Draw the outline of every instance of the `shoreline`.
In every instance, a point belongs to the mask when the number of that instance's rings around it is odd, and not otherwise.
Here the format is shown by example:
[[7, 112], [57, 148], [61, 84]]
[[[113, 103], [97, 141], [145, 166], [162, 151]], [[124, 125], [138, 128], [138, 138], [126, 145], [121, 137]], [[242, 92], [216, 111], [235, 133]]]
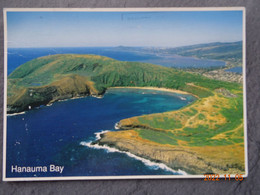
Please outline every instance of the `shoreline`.
[[24, 114], [28, 111], [32, 109], [37, 109], [41, 107], [42, 106], [44, 106], [49, 107], [58, 102], [63, 102], [73, 100], [80, 99], [88, 97], [93, 97], [99, 99], [101, 99], [105, 96], [103, 95], [94, 95], [90, 94], [90, 95], [81, 96], [77, 96], [69, 98], [64, 99], [60, 99], [53, 101], [53, 100], [46, 104], [44, 104], [34, 107], [30, 109], [19, 112], [7, 113], [6, 112], [7, 116], [14, 116]]
[[[176, 94], [191, 95], [196, 98], [198, 99], [200, 98], [195, 95], [194, 94], [179, 90], [167, 88], [151, 87], [125, 87], [121, 86], [123, 87], [111, 87], [107, 88], [104, 94], [102, 95], [96, 95], [92, 94], [85, 96], [77, 96], [69, 98], [52, 101], [49, 102], [49, 103], [42, 105], [44, 106], [48, 106], [48, 107], [53, 105], [53, 103], [58, 102], [68, 101], [70, 100], [83, 98], [88, 97], [92, 97], [100, 99], [103, 98], [105, 93], [110, 89], [142, 89], [149, 90], [162, 91], [176, 93]], [[22, 114], [26, 114], [24, 113], [28, 110], [24, 110], [20, 112], [7, 113], [7, 116], [12, 116]], [[36, 108], [38, 107], [33, 107]], [[41, 104], [40, 106], [42, 106]]]
[[175, 170], [163, 163], [161, 163], [155, 162], [149, 159], [144, 158], [136, 155], [128, 151], [123, 151], [117, 148], [112, 147], [105, 145], [101, 145], [98, 143], [94, 143], [92, 142], [97, 142], [102, 139], [102, 135], [110, 131], [108, 130], [104, 130], [106, 131], [97, 132], [95, 133], [96, 137], [96, 140], [87, 142], [85, 141], [80, 142], [80, 145], [95, 149], [102, 149], [107, 151], [108, 152], [114, 152], [126, 154], [128, 157], [133, 158], [140, 161], [146, 166], [153, 167], [157, 167], [154, 169], [160, 169], [171, 172], [175, 175], [187, 176], [188, 175], [185, 171], [178, 169], [179, 170]]
[[117, 89], [123, 88], [121, 89], [125, 88], [128, 89], [126, 88], [133, 89], [142, 89], [153, 90], [162, 91], [175, 93], [187, 95], [191, 95], [197, 98], [197, 96], [191, 93], [186, 92], [184, 91], [173, 89], [167, 88], [151, 87], [110, 87], [107, 89], [119, 88]]
[[6, 113], [7, 118], [8, 116], [12, 116], [21, 115], [26, 113], [26, 111], [21, 111], [23, 112], [12, 113], [10, 114]]

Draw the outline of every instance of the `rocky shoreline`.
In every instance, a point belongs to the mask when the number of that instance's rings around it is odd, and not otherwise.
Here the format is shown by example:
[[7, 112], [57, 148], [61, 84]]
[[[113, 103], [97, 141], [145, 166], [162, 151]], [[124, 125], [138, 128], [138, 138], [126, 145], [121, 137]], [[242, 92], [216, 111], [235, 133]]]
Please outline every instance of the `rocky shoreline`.
[[132, 130], [124, 130], [122, 131], [112, 132], [107, 132], [100, 135], [100, 139], [91, 144], [97, 144], [101, 146], [105, 145], [125, 152], [129, 152], [135, 155], [151, 161], [164, 164], [174, 170], [182, 170], [188, 174], [195, 175], [200, 175], [213, 173], [218, 174], [236, 174], [242, 172], [236, 166], [228, 168], [217, 164], [204, 158], [200, 155], [194, 149], [187, 147], [175, 146], [167, 145], [163, 145], [143, 140]]
[[86, 146], [90, 148], [97, 149], [103, 149], [108, 151], [109, 152], [114, 152], [123, 153], [127, 155], [131, 158], [133, 158], [142, 162], [147, 166], [156, 167], [160, 168], [173, 173], [174, 175], [177, 174], [184, 175], [188, 175], [185, 171], [178, 169], [179, 170], [175, 170], [171, 168], [165, 164], [160, 162], [157, 162], [149, 158], [145, 158], [141, 156], [138, 156], [128, 151], [124, 150], [120, 150], [113, 145], [102, 144], [99, 142], [104, 133], [111, 132], [106, 130], [106, 131], [99, 132], [95, 133], [96, 137], [96, 141], [88, 142], [83, 141], [79, 144], [85, 146]]
[[90, 85], [88, 81], [84, 77], [78, 76], [74, 76], [72, 77], [65, 77], [59, 81], [50, 84], [45, 86], [37, 87], [31, 87], [22, 89], [18, 95], [13, 97], [8, 97], [7, 110], [7, 114], [11, 114], [18, 113], [29, 110], [42, 105], [50, 105], [54, 103], [54, 102], [83, 97], [90, 96], [96, 97], [98, 98], [102, 97], [106, 90], [98, 91]]
[[[174, 170], [182, 170], [189, 174], [203, 174], [205, 169], [208, 172], [212, 172], [207, 166], [203, 164], [201, 168], [193, 166], [197, 164], [202, 164], [198, 161], [193, 163], [187, 163], [187, 161], [183, 156], [185, 155], [183, 151], [178, 148], [158, 147], [152, 144], [144, 144], [141, 142], [136, 141], [132, 140], [128, 140], [118, 139], [113, 136], [112, 137], [110, 131], [109, 133], [105, 133], [100, 140], [99, 140], [94, 143], [102, 146], [106, 145], [110, 147], [115, 148], [121, 151], [129, 152], [135, 155], [149, 160], [154, 162], [161, 163], [165, 164], [166, 165]], [[187, 153], [192, 158], [193, 154], [189, 154]]]
[[26, 112], [24, 111], [32, 110], [30, 109], [36, 108], [40, 106], [51, 106], [53, 103], [61, 101], [65, 101], [69, 100], [82, 98], [86, 97], [90, 97], [101, 98], [104, 96], [102, 95], [92, 95], [88, 93], [85, 94], [69, 94], [62, 96], [58, 96], [54, 98], [56, 99], [52, 99], [49, 101], [42, 101], [31, 103], [27, 106], [23, 107], [23, 109], [22, 110], [20, 106], [13, 106], [8, 105], [7, 108], [7, 114], [10, 115], [22, 114]]

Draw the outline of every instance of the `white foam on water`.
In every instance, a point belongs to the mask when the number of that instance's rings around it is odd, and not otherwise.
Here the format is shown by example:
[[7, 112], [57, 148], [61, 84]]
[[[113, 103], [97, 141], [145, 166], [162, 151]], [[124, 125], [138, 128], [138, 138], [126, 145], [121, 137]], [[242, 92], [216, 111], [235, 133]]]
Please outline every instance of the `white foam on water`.
[[70, 100], [71, 98], [71, 100], [76, 99], [84, 98], [86, 96], [76, 96], [68, 99]]
[[[156, 170], [161, 169], [174, 173], [177, 173], [183, 175], [188, 175], [185, 171], [179, 170], [181, 169], [177, 170], [178, 171], [172, 169], [166, 165], [162, 163], [159, 163], [153, 162], [149, 160], [135, 155], [129, 152], [123, 151], [121, 151], [115, 148], [110, 147], [106, 145], [104, 145], [92, 144], [92, 141], [88, 142], [83, 141], [79, 143], [81, 144], [80, 145], [95, 149], [103, 149], [107, 151], [108, 152], [115, 152], [127, 154], [130, 157], [140, 161], [144, 163], [145, 165], [150, 167]], [[101, 134], [108, 132], [110, 131], [106, 130], [104, 131], [103, 131], [95, 133], [97, 140], [101, 139]]]
[[103, 130], [105, 131], [97, 132], [95, 133], [96, 137], [96, 141], [97, 140], [101, 139], [101, 134], [103, 134], [109, 132], [108, 130]]
[[62, 99], [60, 100], [56, 101], [58, 102], [62, 102], [70, 100], [68, 99]]
[[186, 101], [184, 100], [188, 100], [187, 99], [181, 96], [180, 95], [180, 99]]
[[114, 129], [115, 128], [116, 130], [120, 129], [119, 126], [119, 122], [115, 123]]
[[7, 114], [7, 116], [13, 116], [18, 115], [25, 114], [25, 112], [18, 112], [20, 113]]
[[90, 95], [93, 97], [100, 99], [104, 98], [103, 97], [102, 95]]
[[[79, 96], [77, 97], [73, 97], [71, 98], [58, 100], [57, 102], [63, 102], [75, 99], [85, 98], [87, 96]], [[25, 112], [19, 112], [17, 113], [7, 114], [7, 116], [13, 116], [18, 115], [25, 114]], [[103, 98], [103, 96], [93, 96], [93, 97], [101, 99], [99, 98]], [[50, 103], [46, 105], [48, 107], [53, 105], [53, 103]], [[33, 108], [30, 106], [28, 106], [29, 110], [30, 110]], [[44, 105], [42, 105], [38, 107], [34, 107], [37, 109], [41, 107], [42, 106]]]

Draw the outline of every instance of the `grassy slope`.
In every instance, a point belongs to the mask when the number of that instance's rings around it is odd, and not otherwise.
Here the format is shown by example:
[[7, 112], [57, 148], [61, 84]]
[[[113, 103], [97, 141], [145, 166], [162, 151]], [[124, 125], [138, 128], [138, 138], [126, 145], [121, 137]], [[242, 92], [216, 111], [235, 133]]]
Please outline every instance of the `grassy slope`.
[[[24, 64], [17, 68], [8, 78], [8, 103], [9, 107], [13, 106], [15, 111], [22, 111], [29, 106], [39, 106], [39, 104], [45, 104], [54, 99], [59, 99], [64, 96], [66, 92], [72, 94], [69, 96], [76, 96], [86, 93], [95, 94], [102, 94], [107, 87], [116, 86], [151, 86], [162, 87], [185, 90], [197, 94], [202, 97], [211, 95], [211, 93], [193, 86], [187, 86], [186, 82], [204, 83], [205, 78], [204, 78], [173, 69], [168, 68], [145, 63], [131, 62], [121, 62], [110, 58], [93, 55], [54, 55], [35, 59]], [[81, 85], [83, 79], [84, 83], [88, 83], [87, 87], [93, 90], [86, 89]], [[47, 100], [42, 99], [44, 93], [49, 93], [49, 96]], [[70, 80], [70, 82], [65, 82], [65, 80]], [[59, 82], [63, 80], [63, 83]], [[229, 84], [223, 83], [225, 85]]]
[[[218, 168], [214, 173], [244, 173], [244, 148], [243, 107], [243, 98], [241, 89], [230, 89], [231, 92], [237, 96], [235, 97], [226, 97], [214, 90], [221, 86], [216, 85], [214, 88], [203, 88], [212, 91], [213, 95], [201, 98], [192, 104], [185, 107], [179, 110], [156, 114], [139, 116], [121, 120], [120, 122], [121, 128], [136, 132], [142, 139], [153, 142], [155, 146], [161, 147], [166, 145], [170, 147], [182, 149], [183, 151], [196, 152], [196, 157], [204, 160], [214, 168]], [[130, 140], [129, 133], [122, 134], [122, 138]]]
[[[17, 68], [8, 78], [8, 105], [15, 105], [19, 106], [26, 101], [29, 105], [46, 94], [46, 90], [52, 94], [51, 89], [55, 88], [59, 96], [74, 92], [78, 95], [85, 93], [85, 85], [94, 94], [104, 91], [105, 88], [116, 86], [147, 86], [162, 87], [182, 90], [194, 94], [200, 98], [192, 104], [177, 111], [140, 116], [122, 120], [120, 123], [123, 128], [130, 129], [127, 134], [123, 132], [114, 132], [118, 135], [122, 135], [121, 139], [132, 140], [129, 136], [129, 132], [135, 132], [143, 143], [148, 141], [159, 147], [164, 146], [180, 147], [185, 150], [190, 150], [196, 152], [199, 158], [207, 159], [207, 163], [215, 163], [221, 166], [223, 170], [232, 167], [244, 171], [243, 121], [243, 105], [242, 86], [238, 84], [213, 80], [170, 68], [163, 67], [145, 63], [129, 62], [122, 62], [114, 60], [110, 58], [92, 55], [56, 55], [39, 58], [31, 61]], [[222, 88], [229, 90], [236, 97], [227, 97], [215, 90]], [[48, 100], [39, 100], [40, 103], [45, 104], [54, 100], [51, 95]], [[35, 90], [38, 94], [30, 98], [30, 90]]]

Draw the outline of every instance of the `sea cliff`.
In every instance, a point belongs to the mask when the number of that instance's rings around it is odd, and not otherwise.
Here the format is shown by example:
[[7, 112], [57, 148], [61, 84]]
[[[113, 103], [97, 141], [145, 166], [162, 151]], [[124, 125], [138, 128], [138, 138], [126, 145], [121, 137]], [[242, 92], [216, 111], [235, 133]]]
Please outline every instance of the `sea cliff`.
[[245, 174], [243, 103], [243, 88], [241, 84], [216, 80], [172, 68], [168, 68], [147, 63], [129, 62], [123, 62], [105, 57], [93, 55], [74, 55], [55, 55], [38, 58], [20, 66], [8, 77], [7, 106], [7, 113], [21, 112], [42, 105], [46, 105], [61, 100], [92, 95], [97, 96], [104, 94], [107, 88], [114, 87], [143, 87], [173, 90], [184, 93], [192, 94], [197, 97], [196, 101], [179, 110], [133, 117], [121, 120], [118, 124], [119, 131], [105, 133], [97, 143], [101, 145], [105, 144], [151, 160], [161, 162], [176, 170], [180, 169], [190, 174], [200, 175], [205, 173], [230, 174]]
[[237, 109], [241, 110], [241, 102], [237, 101], [242, 98], [234, 94], [226, 93], [226, 90], [221, 90], [217, 89], [214, 93], [216, 95], [199, 99], [193, 103], [179, 110], [147, 115], [138, 116], [125, 119], [118, 122], [116, 126], [120, 131], [104, 133], [96, 143], [113, 147], [123, 151], [128, 151], [138, 156], [149, 159], [153, 161], [163, 163], [175, 170], [183, 170], [189, 174], [202, 175], [206, 173], [225, 174], [245, 174], [244, 159], [243, 128], [243, 124], [242, 120], [243, 114], [233, 111]]

